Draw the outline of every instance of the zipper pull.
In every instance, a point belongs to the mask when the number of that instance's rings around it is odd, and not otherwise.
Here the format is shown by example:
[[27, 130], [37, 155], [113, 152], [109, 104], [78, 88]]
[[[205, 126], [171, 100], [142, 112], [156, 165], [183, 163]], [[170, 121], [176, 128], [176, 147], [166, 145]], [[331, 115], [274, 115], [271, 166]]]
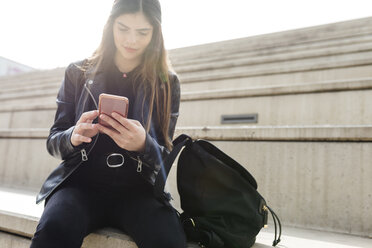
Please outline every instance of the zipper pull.
[[84, 149], [81, 150], [82, 157], [82, 161], [87, 161], [88, 159], [88, 155], [87, 157], [86, 150]]
[[142, 162], [139, 156], [137, 156], [138, 161], [137, 172], [141, 172], [142, 170]]
[[269, 226], [267, 225], [268, 219], [268, 209], [266, 205], [263, 205], [262, 209], [264, 212], [264, 228], [266, 228]]

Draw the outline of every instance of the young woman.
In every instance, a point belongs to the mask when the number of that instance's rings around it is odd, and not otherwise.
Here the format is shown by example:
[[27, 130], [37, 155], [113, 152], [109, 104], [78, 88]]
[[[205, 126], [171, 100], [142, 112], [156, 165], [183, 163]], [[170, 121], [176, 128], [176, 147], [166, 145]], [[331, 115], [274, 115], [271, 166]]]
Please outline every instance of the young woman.
[[[69, 65], [57, 97], [57, 113], [47, 141], [47, 148], [50, 154], [64, 160], [45, 181], [37, 198], [38, 203], [45, 199], [45, 208], [32, 241], [31, 248], [56, 247], [81, 248], [84, 237], [96, 229], [109, 226], [119, 229], [129, 234], [140, 248], [181, 248], [186, 246], [185, 236], [175, 210], [169, 205], [154, 197], [153, 186], [164, 159], [172, 148], [172, 140], [178, 115], [180, 96], [180, 88], [177, 76], [168, 69], [161, 28], [161, 8], [158, 0], [116, 0], [104, 29], [102, 40], [100, 45], [90, 58]], [[97, 106], [98, 98], [101, 93], [113, 94], [127, 97], [129, 101], [129, 109], [127, 118], [117, 114], [98, 116]], [[98, 117], [112, 125], [111, 129], [101, 125], [97, 121]]]

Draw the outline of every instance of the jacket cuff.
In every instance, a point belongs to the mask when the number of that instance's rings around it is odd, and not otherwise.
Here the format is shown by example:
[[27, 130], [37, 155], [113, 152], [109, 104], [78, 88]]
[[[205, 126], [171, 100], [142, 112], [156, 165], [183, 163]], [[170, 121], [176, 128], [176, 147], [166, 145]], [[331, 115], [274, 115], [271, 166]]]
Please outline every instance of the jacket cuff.
[[65, 134], [68, 140], [68, 141], [65, 142], [67, 146], [67, 149], [71, 151], [74, 151], [76, 147], [72, 145], [74, 144], [71, 143], [71, 137], [73, 133], [73, 131], [75, 127], [76, 126], [73, 126], [71, 127], [65, 131]]
[[64, 159], [64, 160], [68, 158], [72, 155], [81, 150], [85, 145], [84, 143], [81, 144], [77, 146], [74, 146], [71, 142], [71, 137], [73, 133], [75, 126], [73, 126], [68, 129], [64, 131], [64, 135], [66, 140], [65, 140], [64, 144], [66, 144], [64, 154], [68, 155]]
[[146, 133], [145, 146], [145, 148], [143, 152], [141, 153], [139, 153], [141, 159], [146, 163], [152, 165], [150, 164], [156, 165], [154, 164], [159, 164], [162, 159], [162, 153], [158, 143], [153, 139], [149, 133]]

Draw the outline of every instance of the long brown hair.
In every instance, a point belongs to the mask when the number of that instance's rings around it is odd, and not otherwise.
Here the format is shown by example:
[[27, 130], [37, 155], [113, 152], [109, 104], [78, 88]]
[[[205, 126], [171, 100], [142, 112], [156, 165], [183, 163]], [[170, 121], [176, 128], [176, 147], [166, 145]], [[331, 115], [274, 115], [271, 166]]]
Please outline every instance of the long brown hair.
[[[91, 67], [96, 69], [94, 73], [101, 69], [106, 70], [111, 66], [116, 50], [113, 35], [113, 25], [116, 18], [123, 14], [142, 12], [147, 18], [150, 23], [153, 27], [153, 33], [152, 38], [142, 57], [141, 63], [135, 71], [134, 80], [139, 82], [143, 88], [145, 93], [145, 97], [142, 102], [142, 109], [147, 99], [149, 103], [149, 110], [145, 127], [146, 132], [149, 132], [155, 103], [157, 107], [157, 119], [161, 128], [161, 135], [168, 149], [172, 149], [172, 143], [168, 136], [168, 131], [170, 122], [171, 102], [171, 95], [169, 75], [168, 71], [170, 66], [164, 44], [161, 25], [161, 8], [158, 0], [115, 0], [109, 17], [104, 27], [101, 43], [84, 66], [86, 69]], [[143, 110], [142, 112], [142, 119], [144, 120], [143, 116]]]

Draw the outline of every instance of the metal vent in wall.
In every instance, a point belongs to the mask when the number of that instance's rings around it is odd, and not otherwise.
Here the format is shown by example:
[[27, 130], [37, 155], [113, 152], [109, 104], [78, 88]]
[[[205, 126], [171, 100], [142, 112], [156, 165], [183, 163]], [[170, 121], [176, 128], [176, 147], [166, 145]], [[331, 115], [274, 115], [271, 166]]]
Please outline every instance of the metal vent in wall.
[[221, 118], [221, 124], [238, 123], [258, 123], [258, 114], [244, 114], [242, 115], [222, 115]]

